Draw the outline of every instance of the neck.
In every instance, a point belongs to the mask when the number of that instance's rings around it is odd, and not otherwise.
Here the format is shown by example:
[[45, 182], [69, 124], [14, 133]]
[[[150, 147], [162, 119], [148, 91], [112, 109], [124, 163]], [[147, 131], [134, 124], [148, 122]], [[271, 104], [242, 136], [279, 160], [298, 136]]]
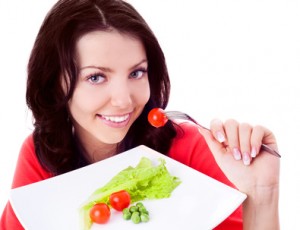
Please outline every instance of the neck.
[[93, 163], [103, 160], [109, 157], [114, 156], [117, 152], [117, 148], [118, 144], [117, 143], [109, 144], [101, 142], [99, 140], [92, 137], [86, 138], [81, 138], [76, 134], [74, 133], [77, 140], [82, 151], [88, 162]]
[[93, 147], [93, 148], [86, 152], [88, 159], [91, 163], [94, 163], [105, 159], [113, 156], [116, 154], [116, 150], [117, 146], [116, 144], [106, 144], [105, 146], [101, 145]]

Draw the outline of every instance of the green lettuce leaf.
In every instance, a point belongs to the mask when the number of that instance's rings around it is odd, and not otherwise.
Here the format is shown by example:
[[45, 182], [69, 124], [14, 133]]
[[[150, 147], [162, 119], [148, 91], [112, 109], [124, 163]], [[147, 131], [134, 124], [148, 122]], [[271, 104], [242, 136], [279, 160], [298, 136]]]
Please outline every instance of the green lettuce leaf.
[[151, 160], [143, 156], [140, 161], [136, 167], [129, 167], [121, 171], [108, 182], [107, 184], [93, 192], [86, 202], [82, 205], [80, 209], [80, 213], [81, 229], [86, 230], [90, 229], [92, 223], [89, 216], [89, 211], [94, 204], [102, 202], [109, 204], [109, 196], [114, 192], [122, 190], [126, 190], [130, 194], [131, 198], [131, 203], [147, 199], [159, 199], [166, 198], [170, 197], [172, 192], [180, 183], [180, 179], [177, 177], [171, 175], [166, 168], [164, 159], [159, 159], [159, 165], [153, 165]]

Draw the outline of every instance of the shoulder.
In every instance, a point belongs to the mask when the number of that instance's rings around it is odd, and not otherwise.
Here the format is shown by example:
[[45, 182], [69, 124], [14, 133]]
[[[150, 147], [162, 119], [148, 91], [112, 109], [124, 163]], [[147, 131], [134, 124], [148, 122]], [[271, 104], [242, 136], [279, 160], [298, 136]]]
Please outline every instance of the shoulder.
[[32, 163], [34, 162], [36, 157], [34, 143], [33, 139], [33, 135], [31, 134], [26, 137], [21, 146], [20, 153], [19, 151], [18, 163], [17, 161], [18, 165], [20, 163], [30, 162]]
[[209, 149], [204, 138], [201, 134], [198, 129], [198, 126], [193, 123], [187, 121], [183, 122], [175, 123], [176, 130], [177, 134], [172, 143], [172, 152], [180, 152], [184, 150], [186, 151], [197, 146], [198, 149], [200, 146], [205, 149]]
[[49, 178], [51, 175], [50, 173], [43, 169], [36, 155], [32, 133], [30, 135], [26, 137], [21, 147], [18, 158], [14, 175], [13, 183], [12, 186], [13, 188], [18, 187], [29, 184]]
[[30, 153], [34, 152], [34, 145], [33, 138], [33, 134], [31, 134], [27, 136], [23, 142], [23, 144], [22, 144], [20, 153], [25, 153], [32, 152]]
[[198, 167], [194, 164], [198, 164], [202, 161], [207, 157], [211, 157], [212, 155], [208, 147], [204, 138], [200, 133], [197, 126], [190, 122], [182, 122], [174, 124], [176, 125], [177, 134], [173, 141], [169, 152], [169, 156], [174, 159], [180, 161], [180, 162], [197, 169], [201, 171], [201, 167]]
[[193, 142], [197, 141], [202, 140], [205, 142], [204, 138], [199, 131], [197, 125], [191, 122], [187, 121], [180, 121], [178, 122], [174, 122], [174, 125], [176, 129], [177, 134], [175, 140], [174, 138], [174, 142], [181, 141], [186, 141], [188, 140], [189, 142], [193, 141]]

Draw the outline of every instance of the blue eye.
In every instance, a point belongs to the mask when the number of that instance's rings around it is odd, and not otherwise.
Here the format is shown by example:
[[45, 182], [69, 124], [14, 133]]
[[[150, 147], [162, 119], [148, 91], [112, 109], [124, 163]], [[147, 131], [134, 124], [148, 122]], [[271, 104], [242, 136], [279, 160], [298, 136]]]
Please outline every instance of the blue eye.
[[140, 69], [138, 70], [137, 70], [131, 73], [130, 76], [131, 78], [138, 79], [144, 76], [145, 73], [147, 73], [147, 70], [145, 69]]
[[102, 83], [105, 79], [105, 77], [99, 74], [94, 74], [88, 77], [88, 81], [93, 84], [97, 84]]

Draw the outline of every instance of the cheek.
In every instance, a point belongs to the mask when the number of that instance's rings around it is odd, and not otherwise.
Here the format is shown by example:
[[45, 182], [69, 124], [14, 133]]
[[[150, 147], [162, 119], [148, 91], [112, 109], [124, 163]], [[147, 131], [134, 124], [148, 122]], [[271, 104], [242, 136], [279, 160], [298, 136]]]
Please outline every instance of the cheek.
[[92, 113], [93, 114], [95, 110], [96, 110], [103, 104], [105, 104], [105, 99], [103, 95], [99, 95], [91, 90], [75, 90], [72, 98], [69, 103], [69, 109], [71, 113], [74, 118], [84, 114]]
[[137, 103], [137, 104], [142, 105], [144, 106], [148, 101], [150, 97], [150, 87], [148, 81], [146, 81], [142, 83], [144, 84], [140, 84], [140, 86], [136, 87], [135, 88], [135, 99]]

